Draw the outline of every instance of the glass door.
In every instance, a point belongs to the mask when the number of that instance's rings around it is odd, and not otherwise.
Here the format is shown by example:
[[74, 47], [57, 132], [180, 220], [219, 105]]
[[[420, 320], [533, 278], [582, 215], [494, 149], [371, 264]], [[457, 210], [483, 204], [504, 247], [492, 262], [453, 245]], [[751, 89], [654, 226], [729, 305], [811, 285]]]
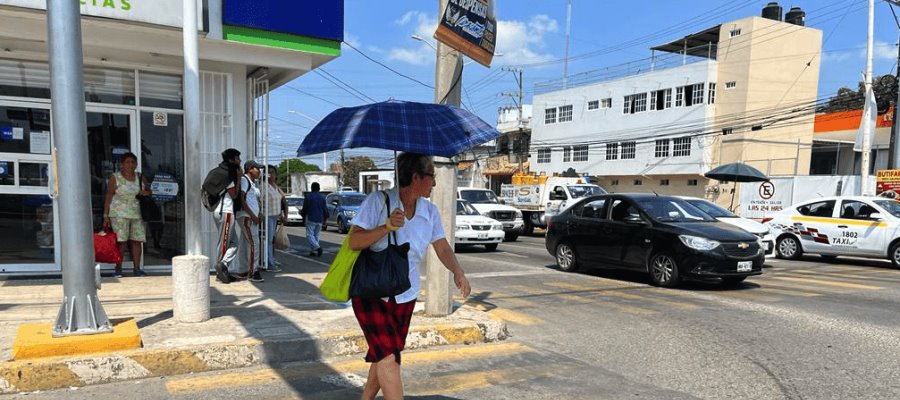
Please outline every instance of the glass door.
[[39, 103], [0, 101], [0, 272], [22, 272], [59, 271], [59, 256], [55, 246], [58, 241], [58, 230], [55, 226], [55, 209], [52, 197], [52, 174], [50, 118], [49, 105]]

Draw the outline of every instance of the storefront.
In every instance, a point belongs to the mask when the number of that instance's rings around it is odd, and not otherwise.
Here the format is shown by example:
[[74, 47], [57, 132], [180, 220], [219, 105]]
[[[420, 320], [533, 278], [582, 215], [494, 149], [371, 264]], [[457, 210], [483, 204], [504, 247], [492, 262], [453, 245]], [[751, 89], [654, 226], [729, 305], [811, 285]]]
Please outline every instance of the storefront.
[[[180, 0], [131, 0], [127, 9], [106, 10], [83, 1], [84, 84], [91, 193], [91, 204], [84, 205], [85, 212], [91, 212], [95, 230], [99, 227], [108, 176], [119, 169], [123, 153], [132, 152], [138, 156], [140, 172], [151, 182], [158, 214], [146, 223], [145, 264], [149, 269], [170, 267], [172, 257], [185, 253], [185, 225], [199, 223], [212, 248], [216, 227], [206, 214], [202, 221], [184, 221], [184, 158], [200, 157], [206, 170], [220, 161], [219, 153], [228, 146], [242, 150], [244, 159], [257, 158], [255, 149], [262, 149], [266, 117], [255, 104], [267, 102], [268, 91], [338, 56], [342, 34], [342, 3], [312, 7], [315, 1], [270, 1], [251, 23], [243, 20], [252, 1], [210, 0], [202, 2], [204, 20], [200, 40], [202, 149], [198, 153], [184, 150]], [[45, 2], [28, 0], [0, 0], [0, 273], [59, 273], [63, 255], [56, 251], [59, 241], [58, 212], [54, 195], [53, 151], [55, 140], [50, 121], [51, 110]], [[284, 15], [271, 16], [274, 9], [285, 15], [304, 15], [297, 27], [284, 27]]]

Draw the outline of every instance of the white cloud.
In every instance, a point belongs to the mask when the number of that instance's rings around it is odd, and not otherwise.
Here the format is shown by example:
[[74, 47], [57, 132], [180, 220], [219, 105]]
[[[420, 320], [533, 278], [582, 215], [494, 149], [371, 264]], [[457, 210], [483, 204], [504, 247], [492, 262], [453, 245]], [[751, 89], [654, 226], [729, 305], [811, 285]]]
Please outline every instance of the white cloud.
[[823, 51], [822, 56], [822, 62], [841, 62], [847, 60], [856, 56], [856, 51]]
[[[402, 40], [408, 40], [408, 43], [400, 47], [393, 47], [386, 51], [388, 60], [393, 60], [416, 65], [426, 65], [434, 61], [434, 50], [426, 44], [413, 40], [409, 36], [405, 36]], [[412, 33], [409, 35], [416, 35], [434, 44], [432, 37], [436, 27], [437, 21], [436, 17], [420, 11], [409, 11], [394, 22], [401, 27], [407, 27], [412, 26]]]
[[892, 43], [889, 43], [881, 41], [875, 41], [873, 49], [873, 59], [889, 59], [893, 60], [897, 58], [897, 46]]

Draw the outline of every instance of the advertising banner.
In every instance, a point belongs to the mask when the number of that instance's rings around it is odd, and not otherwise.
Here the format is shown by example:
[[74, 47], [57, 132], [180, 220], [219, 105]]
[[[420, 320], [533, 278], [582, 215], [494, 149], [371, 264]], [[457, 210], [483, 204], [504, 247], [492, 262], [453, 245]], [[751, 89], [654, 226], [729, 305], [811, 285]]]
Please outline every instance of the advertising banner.
[[496, 38], [496, 18], [491, 0], [448, 0], [448, 4], [439, 22], [437, 30], [434, 35], [435, 39], [459, 51], [484, 66], [489, 68], [494, 54]]
[[875, 195], [890, 198], [898, 198], [898, 193], [900, 193], [900, 169], [894, 169], [890, 170], [878, 170], [876, 174]]
[[[80, 0], [81, 6], [81, 14], [87, 16], [103, 17], [113, 19], [182, 28], [183, 0]], [[0, 0], [0, 5], [46, 10], [47, 0]], [[198, 1], [198, 26], [203, 27], [202, 14], [202, 1]]]

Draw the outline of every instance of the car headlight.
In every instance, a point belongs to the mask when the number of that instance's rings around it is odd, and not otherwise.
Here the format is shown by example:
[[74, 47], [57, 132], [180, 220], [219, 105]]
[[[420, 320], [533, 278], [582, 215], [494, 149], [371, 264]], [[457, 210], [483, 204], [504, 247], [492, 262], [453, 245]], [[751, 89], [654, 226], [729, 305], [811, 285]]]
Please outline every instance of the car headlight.
[[356, 211], [350, 210], [344, 210], [344, 214], [349, 217], [354, 218], [357, 213]]
[[502, 224], [492, 224], [491, 229], [494, 230], [503, 230], [503, 228]]
[[705, 238], [696, 236], [684, 235], [679, 235], [678, 237], [684, 245], [692, 249], [704, 251], [711, 250], [719, 246], [721, 244], [717, 241], [712, 240]]
[[462, 230], [469, 230], [470, 228], [470, 226], [465, 224], [458, 224], [457, 223], [456, 228], [457, 231]]

